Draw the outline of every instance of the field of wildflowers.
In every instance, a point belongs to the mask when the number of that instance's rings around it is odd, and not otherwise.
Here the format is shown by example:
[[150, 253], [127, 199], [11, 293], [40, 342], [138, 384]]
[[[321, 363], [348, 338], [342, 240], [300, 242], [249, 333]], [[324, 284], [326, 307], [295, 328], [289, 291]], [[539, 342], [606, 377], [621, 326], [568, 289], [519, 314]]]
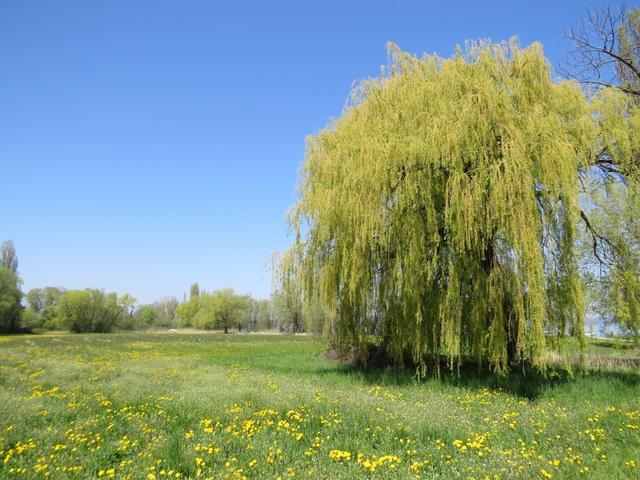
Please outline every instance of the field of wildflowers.
[[545, 377], [518, 372], [504, 378], [468, 372], [418, 383], [408, 374], [351, 370], [324, 359], [322, 342], [301, 336], [189, 334], [117, 334], [109, 335], [53, 335], [0, 337], [0, 479], [180, 479], [307, 478], [330, 479], [458, 478], [462, 479], [559, 478], [640, 479], [640, 373], [632, 371], [592, 371], [571, 379], [561, 371]]

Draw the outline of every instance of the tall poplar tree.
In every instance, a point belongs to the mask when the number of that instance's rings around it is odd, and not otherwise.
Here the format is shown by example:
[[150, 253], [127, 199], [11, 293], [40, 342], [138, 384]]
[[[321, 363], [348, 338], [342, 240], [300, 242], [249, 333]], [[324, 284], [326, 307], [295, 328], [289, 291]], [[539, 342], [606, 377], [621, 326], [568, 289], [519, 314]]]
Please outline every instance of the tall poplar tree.
[[14, 244], [12, 240], [4, 241], [0, 247], [0, 268], [4, 268], [8, 269], [17, 274], [18, 261]]
[[23, 307], [22, 308], [21, 301], [23, 295], [20, 288], [21, 281], [17, 273], [18, 261], [14, 245], [11, 240], [6, 240], [0, 246], [0, 332], [14, 332], [19, 330]]
[[383, 349], [397, 363], [415, 362], [423, 373], [430, 364], [438, 368], [443, 355], [452, 367], [466, 357], [489, 362], [494, 370], [504, 373], [515, 363], [527, 361], [541, 369], [545, 368], [547, 335], [584, 336], [584, 302], [576, 248], [577, 228], [585, 225], [579, 202], [579, 175], [591, 168], [596, 151], [606, 148], [616, 163], [624, 166], [640, 149], [634, 128], [640, 127], [640, 115], [613, 91], [590, 102], [576, 82], [552, 82], [550, 68], [538, 43], [522, 49], [514, 42], [497, 44], [472, 44], [449, 59], [427, 55], [419, 59], [390, 44], [390, 65], [380, 78], [364, 81], [353, 92], [351, 104], [337, 121], [308, 140], [299, 198], [289, 217], [298, 239], [283, 261], [284, 277], [300, 279], [308, 308], [318, 298], [328, 312], [333, 312], [330, 328], [336, 346], [365, 360], [372, 346]]

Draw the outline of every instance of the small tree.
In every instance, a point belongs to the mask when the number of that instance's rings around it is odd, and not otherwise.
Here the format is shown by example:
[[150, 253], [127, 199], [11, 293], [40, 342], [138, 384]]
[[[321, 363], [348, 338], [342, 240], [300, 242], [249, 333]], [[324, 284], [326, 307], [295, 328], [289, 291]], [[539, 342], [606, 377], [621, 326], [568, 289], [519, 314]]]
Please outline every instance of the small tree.
[[217, 304], [216, 299], [212, 294], [202, 293], [199, 298], [199, 302], [195, 311], [192, 322], [192, 326], [200, 329], [211, 330], [216, 328], [217, 324], [216, 313], [217, 315]]
[[258, 329], [259, 319], [259, 301], [252, 298], [248, 297], [247, 301], [246, 316], [245, 323], [247, 331], [255, 331]]
[[26, 297], [28, 308], [38, 315], [42, 314], [44, 310], [44, 290], [40, 288], [35, 288], [26, 293]]
[[134, 321], [133, 322], [134, 328], [139, 328], [144, 329], [152, 327], [157, 325], [157, 318], [156, 311], [153, 305], [147, 305], [139, 305], [135, 311], [133, 317]]
[[246, 319], [246, 313], [249, 305], [246, 296], [237, 295], [232, 289], [224, 289], [208, 293], [200, 293], [200, 303], [197, 312], [193, 318], [193, 323], [197, 328], [210, 329], [218, 328], [224, 330], [224, 333], [228, 333], [229, 329], [235, 326], [241, 330]]
[[271, 299], [276, 317], [281, 330], [292, 333], [298, 333], [304, 331], [303, 308], [302, 298], [298, 292], [282, 288], [284, 289], [274, 291]]
[[132, 328], [134, 325], [134, 319], [133, 319], [136, 308], [135, 306], [137, 301], [134, 297], [128, 294], [124, 294], [118, 298], [117, 302], [122, 312], [119, 321], [119, 327]]
[[257, 300], [257, 323], [256, 330], [272, 330], [276, 328], [276, 321], [275, 316], [272, 309], [272, 304], [270, 300], [267, 299]]
[[27, 326], [31, 328], [39, 328], [52, 329], [56, 327], [55, 323], [56, 309], [59, 298], [62, 294], [63, 290], [55, 287], [47, 287], [43, 288], [36, 288], [29, 291], [26, 296], [27, 304], [27, 308], [24, 313]]
[[295, 333], [302, 332], [304, 328], [302, 276], [295, 249], [281, 254], [276, 254], [271, 258], [274, 264], [273, 273], [273, 281], [274, 289], [272, 293], [271, 301], [276, 318], [280, 329], [288, 332]]
[[196, 296], [192, 296], [188, 301], [184, 301], [176, 307], [176, 315], [181, 327], [190, 327], [194, 326], [194, 317], [198, 312], [200, 304], [200, 295]]
[[174, 297], [165, 297], [153, 304], [156, 320], [156, 324], [161, 327], [170, 328], [177, 328], [177, 308], [179, 304], [178, 299]]

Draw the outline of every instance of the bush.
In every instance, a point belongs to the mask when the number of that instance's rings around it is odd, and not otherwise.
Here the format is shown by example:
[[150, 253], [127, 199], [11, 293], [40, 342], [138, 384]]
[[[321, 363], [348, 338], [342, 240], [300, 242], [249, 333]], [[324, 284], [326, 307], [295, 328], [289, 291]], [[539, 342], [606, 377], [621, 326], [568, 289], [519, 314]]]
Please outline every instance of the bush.
[[87, 289], [85, 290], [75, 290], [64, 292], [60, 298], [57, 308], [57, 323], [59, 327], [76, 333], [107, 332], [111, 331], [124, 313], [123, 307], [118, 304], [116, 293], [106, 294], [103, 290]]

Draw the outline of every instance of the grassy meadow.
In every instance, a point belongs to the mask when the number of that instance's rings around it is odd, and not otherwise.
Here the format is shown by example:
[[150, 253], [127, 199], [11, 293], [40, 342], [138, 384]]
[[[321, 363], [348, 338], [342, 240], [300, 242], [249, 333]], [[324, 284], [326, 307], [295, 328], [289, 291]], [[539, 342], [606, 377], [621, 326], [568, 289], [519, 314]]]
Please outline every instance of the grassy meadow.
[[[194, 334], [80, 334], [0, 337], [0, 479], [36, 478], [201, 479], [281, 478], [353, 479], [436, 478], [450, 479], [569, 478], [623, 479], [640, 478], [640, 373], [634, 369], [595, 370], [570, 378], [562, 370], [544, 377], [530, 372], [502, 377], [471, 371], [418, 382], [408, 373], [350, 369], [326, 359], [325, 344], [306, 336]], [[590, 355], [631, 355], [614, 342], [590, 345]]]

